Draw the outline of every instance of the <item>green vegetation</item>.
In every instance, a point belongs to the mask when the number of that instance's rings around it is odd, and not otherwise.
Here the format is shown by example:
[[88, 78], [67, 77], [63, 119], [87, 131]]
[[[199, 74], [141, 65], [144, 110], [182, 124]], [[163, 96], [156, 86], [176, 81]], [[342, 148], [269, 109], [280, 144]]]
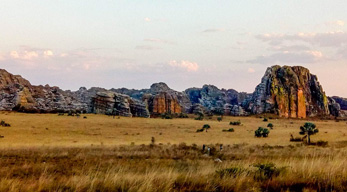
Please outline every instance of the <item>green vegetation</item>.
[[268, 137], [268, 136], [270, 132], [267, 128], [265, 128], [259, 127], [255, 132], [255, 136], [258, 137]]
[[302, 125], [300, 128], [301, 132], [300, 130], [299, 134], [304, 135], [308, 136], [307, 137], [307, 143], [310, 144], [311, 142], [310, 136], [315, 134], [319, 132], [319, 130], [317, 129], [315, 124], [314, 123], [306, 122], [303, 127]]
[[224, 129], [223, 132], [234, 132], [234, 129], [232, 128], [228, 129]]
[[5, 122], [6, 121], [1, 120], [0, 125], [0, 126], [5, 127], [11, 127], [11, 125], [10, 124]]
[[273, 129], [274, 125], [271, 123], [270, 122], [267, 126], [268, 128]]
[[235, 126], [241, 125], [241, 121], [235, 121], [233, 122], [228, 123], [231, 125], [237, 125]]

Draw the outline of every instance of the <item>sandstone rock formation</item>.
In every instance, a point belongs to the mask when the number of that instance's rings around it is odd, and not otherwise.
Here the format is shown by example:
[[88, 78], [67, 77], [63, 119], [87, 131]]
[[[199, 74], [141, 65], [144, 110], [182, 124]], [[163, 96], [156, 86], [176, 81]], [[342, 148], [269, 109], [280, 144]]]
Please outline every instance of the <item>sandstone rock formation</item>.
[[333, 96], [332, 99], [334, 99], [336, 102], [337, 103], [340, 105], [342, 111], [343, 110], [347, 110], [347, 98], [337, 97], [338, 96]]
[[63, 91], [57, 87], [50, 87], [49, 85], [43, 86], [34, 86], [30, 84], [30, 82], [18, 75], [13, 75], [4, 70], [0, 69], [0, 110], [11, 110], [31, 112], [51, 112], [60, 111], [77, 110], [81, 111], [86, 110], [87, 106], [85, 104], [78, 102]]
[[243, 110], [241, 109], [240, 104], [248, 95], [247, 93], [240, 93], [232, 89], [227, 90], [223, 89], [219, 90], [216, 86], [210, 85], [205, 85], [201, 88], [190, 88], [185, 91], [188, 96], [190, 100], [193, 104], [201, 104], [206, 110], [218, 112], [223, 111], [225, 115], [235, 115], [237, 116], [245, 114]]
[[0, 110], [11, 110], [27, 112], [58, 112], [77, 111], [95, 113], [112, 114], [126, 116], [147, 117], [164, 113], [210, 113], [238, 116], [251, 114], [270, 113], [275, 113], [282, 117], [303, 118], [307, 117], [331, 115], [338, 117], [342, 117], [347, 115], [343, 110], [347, 110], [347, 99], [336, 97], [327, 98], [315, 75], [310, 74], [309, 70], [302, 67], [274, 66], [268, 68], [261, 82], [257, 87], [254, 94], [240, 93], [232, 89], [219, 89], [215, 86], [211, 85], [205, 85], [201, 88], [189, 88], [183, 92], [179, 92], [171, 89], [164, 83], [155, 83], [148, 89], [143, 89], [139, 90], [122, 88], [108, 90], [103, 88], [93, 87], [89, 89], [82, 87], [76, 91], [63, 91], [58, 87], [46, 85], [33, 86], [30, 82], [18, 75], [13, 75], [4, 70], [0, 69]]
[[286, 66], [282, 67], [278, 66], [274, 66], [267, 69], [265, 74], [261, 82], [257, 87], [251, 98], [243, 102], [243, 106], [250, 112], [254, 114], [267, 113], [275, 113], [282, 117], [303, 118], [317, 116], [322, 116], [329, 115], [328, 99], [325, 94], [315, 75], [310, 74], [309, 70], [303, 67], [296, 66], [294, 67]]
[[93, 97], [91, 102], [92, 104], [92, 112], [97, 113], [99, 113], [111, 115], [115, 115], [131, 117], [133, 116], [138, 117], [149, 117], [150, 115], [148, 110], [145, 104], [135, 99], [130, 98], [128, 95], [125, 95], [109, 91], [104, 91], [106, 92], [99, 92]]
[[151, 85], [150, 89], [146, 89], [138, 90], [122, 88], [120, 89], [111, 89], [112, 91], [128, 95], [133, 98], [143, 101], [148, 107], [149, 111], [153, 114], [172, 113], [183, 113], [181, 112], [187, 113], [191, 107], [191, 103], [187, 95], [183, 92], [178, 92], [169, 88], [166, 84], [161, 82], [162, 83], [156, 83]]

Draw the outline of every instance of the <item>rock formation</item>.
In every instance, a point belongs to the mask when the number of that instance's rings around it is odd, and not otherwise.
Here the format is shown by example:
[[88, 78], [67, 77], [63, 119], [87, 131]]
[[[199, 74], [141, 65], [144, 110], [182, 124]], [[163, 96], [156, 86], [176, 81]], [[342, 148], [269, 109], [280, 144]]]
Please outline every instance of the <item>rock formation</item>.
[[30, 82], [18, 75], [13, 75], [4, 70], [0, 69], [0, 110], [11, 110], [31, 112], [53, 112], [60, 111], [77, 110], [82, 111], [86, 110], [87, 106], [85, 104], [78, 102], [68, 94], [63, 91], [57, 87], [50, 87], [49, 85], [43, 86], [34, 86], [30, 84]]
[[338, 96], [333, 96], [332, 99], [334, 99], [336, 102], [337, 103], [340, 105], [342, 111], [343, 110], [347, 110], [347, 98], [337, 97]]
[[283, 67], [277, 66], [268, 68], [260, 84], [256, 87], [255, 91], [250, 99], [244, 101], [243, 105], [246, 109], [248, 111], [254, 114], [267, 113], [275, 113], [282, 117], [303, 118], [317, 116], [322, 116], [329, 115], [329, 111], [328, 100], [324, 92], [315, 75], [310, 74], [309, 70], [303, 67], [295, 66], [296, 67], [285, 66]]
[[225, 115], [233, 115], [237, 116], [246, 114], [240, 108], [240, 103], [249, 95], [246, 93], [240, 93], [232, 89], [227, 90], [223, 89], [219, 90], [216, 86], [210, 85], [205, 85], [201, 88], [190, 88], [185, 91], [189, 98], [192, 104], [200, 104], [208, 111], [214, 111], [219, 113], [223, 110]]
[[156, 83], [151, 85], [150, 89], [146, 89], [138, 90], [122, 88], [120, 89], [111, 89], [112, 91], [128, 95], [133, 98], [143, 101], [148, 107], [149, 111], [153, 114], [172, 113], [183, 113], [181, 112], [187, 113], [191, 107], [191, 103], [187, 95], [183, 92], [178, 92], [169, 88], [166, 84], [161, 82], [162, 83]]
[[115, 115], [131, 117], [133, 116], [138, 117], [149, 117], [150, 115], [148, 110], [145, 104], [135, 99], [130, 98], [128, 95], [125, 95], [109, 91], [104, 91], [106, 92], [99, 92], [93, 97], [91, 102], [92, 104], [92, 112], [97, 113], [99, 113], [111, 115]]
[[275, 113], [282, 117], [302, 118], [320, 116], [332, 115], [338, 117], [342, 117], [347, 115], [343, 110], [347, 110], [347, 99], [336, 97], [327, 97], [324, 92], [315, 75], [310, 74], [309, 70], [302, 67], [275, 66], [268, 68], [261, 82], [256, 88], [253, 94], [240, 93], [232, 89], [219, 89], [215, 86], [211, 85], [205, 85], [201, 88], [190, 88], [182, 92], [173, 90], [164, 83], [155, 83], [148, 89], [143, 89], [139, 90], [122, 88], [108, 90], [103, 88], [93, 87], [89, 89], [82, 87], [76, 91], [63, 91], [59, 87], [46, 85], [33, 86], [30, 82], [18, 75], [13, 75], [4, 70], [0, 69], [0, 110], [11, 110], [27, 112], [58, 112], [77, 111], [93, 113], [113, 114], [118, 115], [125, 116], [148, 117], [152, 115], [156, 116], [163, 113], [210, 113], [238, 116], [251, 114], [270, 113]]

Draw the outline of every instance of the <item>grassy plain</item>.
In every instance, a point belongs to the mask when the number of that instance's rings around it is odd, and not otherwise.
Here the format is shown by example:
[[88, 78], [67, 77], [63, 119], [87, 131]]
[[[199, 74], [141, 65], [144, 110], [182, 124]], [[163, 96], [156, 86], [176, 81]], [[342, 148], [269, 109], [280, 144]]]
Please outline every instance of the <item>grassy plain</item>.
[[[323, 140], [329, 142], [327, 147], [310, 146], [289, 142], [290, 135], [299, 136], [299, 127], [308, 120], [278, 119], [269, 119], [268, 123], [257, 117], [224, 117], [223, 121], [218, 122], [215, 117], [210, 120], [199, 121], [192, 119], [175, 119], [171, 120], [117, 117], [114, 119], [108, 116], [88, 114], [86, 119], [79, 117], [59, 116], [55, 114], [31, 114], [0, 112], [0, 119], [11, 124], [11, 127], [0, 127], [0, 135], [4, 136], [0, 141], [0, 191], [347, 191], [347, 121], [320, 120], [310, 121], [316, 124], [320, 132], [312, 137], [313, 141]], [[275, 125], [268, 138], [254, 138], [254, 131], [260, 126], [264, 127], [270, 122]], [[203, 143], [213, 148], [211, 156], [200, 150]], [[197, 129], [201, 128], [206, 123], [212, 127], [206, 132], [196, 133]], [[229, 121], [242, 121], [242, 126], [230, 126]], [[269, 169], [256, 168], [256, 164], [271, 165]], [[222, 129], [234, 128], [235, 132], [222, 132]], [[219, 151], [218, 144], [224, 144], [223, 151]], [[150, 145], [152, 136], [155, 138], [155, 145]], [[218, 157], [222, 161], [215, 161]]]

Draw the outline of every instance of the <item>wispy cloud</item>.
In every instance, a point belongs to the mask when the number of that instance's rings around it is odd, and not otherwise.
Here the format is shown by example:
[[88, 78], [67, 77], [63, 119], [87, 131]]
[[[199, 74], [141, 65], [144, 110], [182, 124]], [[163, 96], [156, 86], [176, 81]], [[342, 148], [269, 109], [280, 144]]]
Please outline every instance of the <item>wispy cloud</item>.
[[347, 33], [346, 33], [342, 31], [332, 31], [334, 32], [320, 33], [298, 33], [293, 35], [283, 34], [267, 34], [257, 35], [256, 38], [271, 45], [281, 45], [285, 43], [286, 42], [299, 42], [308, 43], [313, 45], [317, 45], [325, 47], [339, 47], [343, 45], [347, 44]]
[[211, 29], [207, 29], [202, 32], [205, 33], [209, 33], [222, 32], [226, 30], [222, 28], [209, 28]]
[[146, 42], [160, 43], [167, 44], [175, 44], [173, 42], [161, 39], [153, 38], [148, 38], [143, 40]]
[[330, 26], [344, 26], [345, 24], [345, 22], [341, 20], [336, 20], [334, 21], [330, 21], [325, 23], [325, 25]]
[[135, 49], [142, 50], [158, 50], [162, 48], [152, 46], [144, 45], [139, 45], [141, 46], [136, 46]]
[[197, 71], [199, 69], [199, 65], [195, 62], [192, 62], [183, 60], [181, 61], [171, 60], [169, 63], [169, 64], [171, 67], [183, 69], [189, 72]]
[[275, 64], [277, 63], [292, 64], [315, 63], [324, 60], [325, 58], [322, 52], [318, 51], [313, 51], [295, 52], [283, 51], [285, 52], [280, 52], [265, 56], [259, 56], [255, 59], [253, 60], [249, 60], [248, 63], [267, 64]]

